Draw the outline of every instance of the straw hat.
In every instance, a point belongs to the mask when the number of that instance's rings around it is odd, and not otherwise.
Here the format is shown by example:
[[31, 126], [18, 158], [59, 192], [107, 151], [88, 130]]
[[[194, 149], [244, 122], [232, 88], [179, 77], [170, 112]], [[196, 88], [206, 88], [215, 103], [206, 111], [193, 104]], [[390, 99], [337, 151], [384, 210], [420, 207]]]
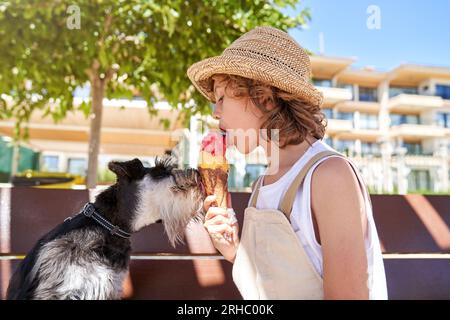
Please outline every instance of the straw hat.
[[215, 97], [211, 87], [211, 77], [215, 74], [227, 74], [236, 75], [257, 80], [294, 94], [311, 105], [321, 106], [323, 99], [322, 94], [310, 83], [311, 73], [311, 63], [308, 55], [302, 47], [291, 37], [286, 33], [276, 28], [264, 26], [256, 28], [244, 34], [236, 40], [218, 56], [205, 59], [192, 65], [187, 71], [187, 75], [198, 90], [209, 100], [215, 103]]

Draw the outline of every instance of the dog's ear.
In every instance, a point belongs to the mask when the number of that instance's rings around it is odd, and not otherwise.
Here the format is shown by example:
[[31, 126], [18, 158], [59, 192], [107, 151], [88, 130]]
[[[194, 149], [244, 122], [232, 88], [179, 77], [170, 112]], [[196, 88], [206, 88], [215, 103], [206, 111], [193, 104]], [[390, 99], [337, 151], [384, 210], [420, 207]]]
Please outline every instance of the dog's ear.
[[128, 161], [121, 162], [117, 161], [112, 161], [108, 163], [108, 167], [111, 171], [115, 173], [118, 179], [122, 178], [126, 178], [129, 180], [141, 179], [145, 173], [144, 167], [142, 163], [139, 159], [135, 158], [135, 159]]

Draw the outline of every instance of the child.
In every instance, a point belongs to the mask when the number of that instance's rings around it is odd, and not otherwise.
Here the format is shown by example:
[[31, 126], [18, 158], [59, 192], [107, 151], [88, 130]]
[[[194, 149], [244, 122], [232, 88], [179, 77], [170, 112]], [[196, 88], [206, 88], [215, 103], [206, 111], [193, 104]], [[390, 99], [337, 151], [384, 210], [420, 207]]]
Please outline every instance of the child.
[[[270, 159], [274, 144], [278, 147], [278, 158], [269, 160], [267, 172], [255, 182], [249, 206], [245, 211], [242, 235], [238, 238], [238, 226], [230, 218], [230, 211], [213, 206], [214, 196], [207, 197], [204, 203], [206, 214], [204, 225], [210, 235], [214, 245], [233, 266], [233, 279], [244, 299], [388, 299], [383, 261], [369, 195], [356, 166], [348, 159], [322, 141], [325, 131], [324, 116], [321, 111], [322, 95], [310, 82], [311, 68], [308, 54], [286, 32], [270, 27], [257, 27], [236, 40], [220, 55], [196, 63], [189, 68], [188, 76], [198, 90], [216, 106], [212, 116], [219, 120], [220, 128], [228, 133], [227, 145], [234, 145], [241, 153], [248, 154], [261, 145]], [[253, 130], [259, 134], [240, 137], [232, 132], [247, 132]], [[278, 129], [278, 135], [268, 134], [274, 129]], [[245, 144], [237, 143], [244, 138]]]

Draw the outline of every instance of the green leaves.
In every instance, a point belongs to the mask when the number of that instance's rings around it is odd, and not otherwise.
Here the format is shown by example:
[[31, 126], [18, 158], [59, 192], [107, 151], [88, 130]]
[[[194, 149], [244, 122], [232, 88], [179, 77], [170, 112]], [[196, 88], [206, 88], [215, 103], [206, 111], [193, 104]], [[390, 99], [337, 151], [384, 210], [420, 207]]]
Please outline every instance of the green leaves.
[[[194, 90], [185, 72], [191, 64], [207, 57], [218, 55], [233, 41], [243, 33], [259, 25], [271, 25], [285, 30], [299, 26], [310, 19], [309, 11], [299, 9], [298, 0], [252, 1], [212, 0], [104, 0], [100, 1], [84, 0], [70, 1], [48, 0], [12, 0], [0, 5], [0, 92], [11, 97], [10, 102], [0, 97], [0, 119], [14, 118], [17, 123], [17, 134], [27, 131], [21, 129], [35, 109], [42, 109], [57, 122], [65, 117], [68, 111], [73, 110], [73, 90], [93, 79], [101, 80], [107, 98], [132, 98], [136, 91], [148, 102], [150, 115], [157, 112], [150, 107], [159, 100], [166, 100], [174, 107], [181, 105], [182, 118], [189, 122], [189, 116], [196, 113], [206, 114], [210, 112], [209, 102]], [[66, 9], [71, 5], [79, 6], [80, 29], [69, 29], [66, 24], [69, 14]], [[291, 18], [282, 12], [288, 6], [298, 8], [299, 15]], [[90, 102], [84, 101], [78, 107], [87, 117], [91, 109]], [[169, 127], [170, 123], [165, 119], [160, 123], [165, 127]], [[27, 80], [32, 82], [31, 88], [24, 87]], [[192, 98], [195, 102], [193, 107], [187, 104]]]
[[168, 130], [170, 127], [171, 122], [170, 119], [165, 118], [161, 118], [163, 119], [159, 119], [161, 120], [159, 121], [161, 125], [162, 125], [165, 130]]
[[82, 101], [82, 102], [78, 107], [78, 109], [82, 111], [86, 119], [89, 117], [91, 110], [91, 102]]

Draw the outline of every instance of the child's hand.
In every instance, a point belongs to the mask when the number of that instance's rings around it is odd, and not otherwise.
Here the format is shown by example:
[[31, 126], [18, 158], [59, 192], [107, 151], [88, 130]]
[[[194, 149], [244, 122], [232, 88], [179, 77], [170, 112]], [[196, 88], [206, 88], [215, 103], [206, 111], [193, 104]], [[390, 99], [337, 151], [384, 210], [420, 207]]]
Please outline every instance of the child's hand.
[[228, 209], [221, 208], [215, 206], [216, 197], [212, 195], [206, 198], [204, 202], [204, 210], [207, 212], [205, 218], [204, 226], [208, 232], [215, 248], [221, 252], [222, 254], [228, 261], [233, 262], [236, 254], [237, 247], [239, 243], [238, 234], [239, 227], [232, 208], [231, 207], [231, 198], [229, 194], [228, 199]]

